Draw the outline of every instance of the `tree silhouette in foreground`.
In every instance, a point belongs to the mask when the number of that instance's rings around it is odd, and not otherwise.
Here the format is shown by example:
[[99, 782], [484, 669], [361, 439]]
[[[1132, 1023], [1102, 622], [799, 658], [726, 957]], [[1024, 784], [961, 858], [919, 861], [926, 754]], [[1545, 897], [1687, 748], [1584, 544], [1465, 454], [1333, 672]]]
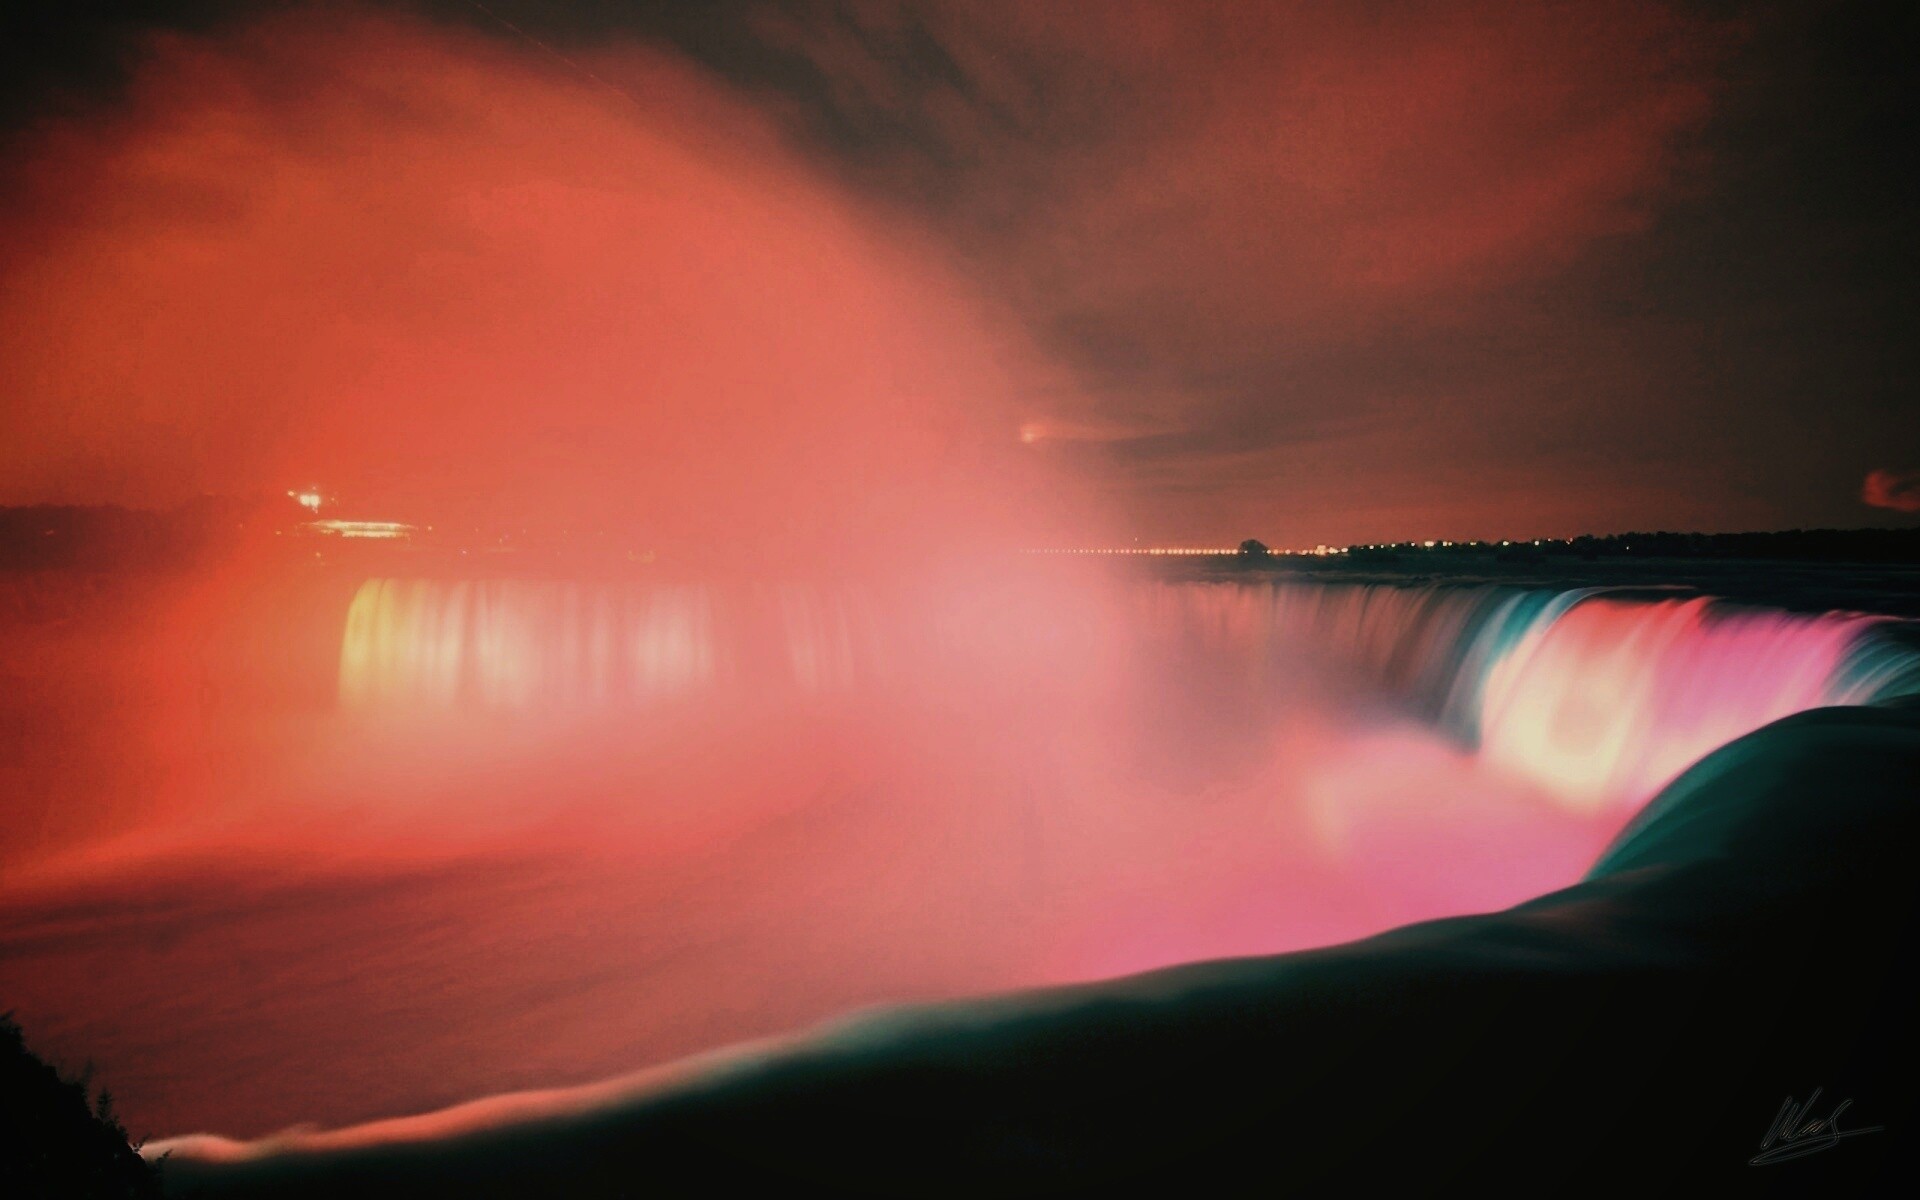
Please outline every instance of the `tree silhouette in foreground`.
[[160, 1197], [158, 1170], [140, 1157], [113, 1112], [111, 1097], [105, 1090], [94, 1100], [87, 1077], [68, 1079], [28, 1050], [20, 1027], [6, 1014], [0, 1016], [0, 1195], [15, 1200], [50, 1198]]

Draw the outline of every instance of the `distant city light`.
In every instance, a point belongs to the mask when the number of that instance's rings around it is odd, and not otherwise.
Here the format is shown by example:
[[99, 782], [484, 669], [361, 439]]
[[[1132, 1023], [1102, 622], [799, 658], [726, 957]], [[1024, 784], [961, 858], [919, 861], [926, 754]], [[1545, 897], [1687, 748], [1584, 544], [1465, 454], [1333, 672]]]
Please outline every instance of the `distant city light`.
[[288, 491], [288, 496], [296, 500], [299, 505], [311, 512], [318, 513], [325, 497], [317, 490], [303, 490], [301, 491]]
[[1062, 548], [1041, 548], [1029, 550], [1024, 553], [1053, 555], [1150, 556], [1193, 556], [1222, 555], [1237, 556], [1242, 552], [1236, 547], [1066, 547]]
[[[1247, 553], [1237, 547], [1061, 547], [1027, 549], [1023, 553], [1041, 555], [1112, 556], [1221, 556], [1240, 557]], [[1349, 553], [1350, 548], [1319, 545], [1310, 550], [1270, 549], [1257, 552], [1276, 557], [1304, 556], [1317, 557], [1344, 555]]]
[[385, 539], [409, 539], [416, 530], [415, 526], [406, 523], [387, 521], [368, 521], [331, 519], [308, 522], [301, 527], [313, 533], [346, 538]]

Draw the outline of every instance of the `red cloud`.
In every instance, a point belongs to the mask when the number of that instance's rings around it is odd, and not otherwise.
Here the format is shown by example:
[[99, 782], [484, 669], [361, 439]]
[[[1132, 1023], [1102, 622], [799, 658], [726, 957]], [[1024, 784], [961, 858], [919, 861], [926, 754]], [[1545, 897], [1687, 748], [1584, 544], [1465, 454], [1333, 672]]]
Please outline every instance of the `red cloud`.
[[[1550, 288], [1573, 269], [1626, 250], [1703, 177], [1702, 138], [1721, 89], [1718, 69], [1744, 32], [1653, 0], [1605, 6], [1474, 3], [1396, 6], [1122, 1], [1097, 6], [850, 3], [843, 19], [768, 23], [766, 36], [817, 64], [828, 117], [808, 128], [864, 182], [938, 218], [980, 269], [1091, 383], [1069, 394], [1089, 407], [1035, 413], [1039, 425], [1184, 431], [1105, 455], [1145, 529], [1297, 536], [1273, 524], [1283, 512], [1308, 541], [1417, 536], [1433, 528], [1514, 533], [1514, 495], [1547, 430], [1585, 424], [1606, 437], [1574, 439], [1634, 462], [1662, 445], [1632, 408], [1640, 385], [1623, 382], [1618, 328], [1602, 315], [1589, 324]], [[1529, 511], [1571, 496], [1565, 529], [1606, 528], [1613, 520], [1725, 522], [1712, 503], [1666, 512], [1652, 490], [1622, 496], [1618, 468], [1563, 464], [1565, 479], [1529, 496]], [[1410, 518], [1382, 525], [1331, 499], [1357, 476], [1398, 480]], [[1246, 469], [1243, 483], [1223, 481], [1213, 464], [1224, 455]], [[1522, 380], [1539, 355], [1555, 356], [1548, 378]], [[1464, 480], [1444, 479], [1435, 464], [1461, 462]], [[1591, 502], [1604, 491], [1626, 517]]]
[[1902, 512], [1920, 512], [1920, 470], [1902, 471], [1877, 469], [1869, 471], [1863, 482], [1860, 499], [1867, 505]]
[[[952, 192], [951, 161], [970, 164], [958, 193], [942, 199], [962, 222], [1012, 238], [1034, 303], [1104, 307], [1155, 301], [1151, 315], [1210, 345], [1307, 319], [1320, 326], [1433, 296], [1468, 297], [1516, 278], [1543, 278], [1601, 238], [1644, 229], [1678, 181], [1682, 143], [1712, 112], [1712, 65], [1726, 50], [1731, 31], [1650, 2], [1594, 9], [1485, 3], [1377, 12], [1335, 5], [1106, 4], [1095, 17], [1067, 6], [1031, 6], [985, 15], [964, 6], [853, 5], [848, 22], [792, 22], [768, 30], [815, 60], [831, 84], [827, 99], [850, 123], [885, 115], [916, 135], [890, 141], [865, 160], [886, 184], [913, 193]], [[931, 70], [917, 52], [931, 39], [946, 70]]]
[[[646, 546], [845, 552], [854, 544], [925, 544], [1052, 510], [1026, 490], [1041, 459], [1019, 452], [1017, 433], [1037, 372], [1028, 353], [933, 253], [889, 232], [787, 152], [754, 115], [678, 62], [629, 47], [606, 51], [579, 75], [521, 46], [423, 24], [334, 9], [272, 18], [203, 38], [156, 38], [135, 71], [126, 103], [40, 134], [15, 173], [8, 249], [0, 251], [0, 502], [61, 499], [167, 503], [201, 491], [280, 490], [310, 481], [397, 518], [621, 527]], [[634, 80], [625, 94], [599, 80]]]

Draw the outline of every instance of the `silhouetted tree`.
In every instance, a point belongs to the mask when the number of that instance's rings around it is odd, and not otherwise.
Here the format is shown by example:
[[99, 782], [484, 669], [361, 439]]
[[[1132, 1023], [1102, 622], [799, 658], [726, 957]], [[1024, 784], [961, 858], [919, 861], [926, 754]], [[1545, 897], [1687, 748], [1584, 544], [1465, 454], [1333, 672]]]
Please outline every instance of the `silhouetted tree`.
[[113, 1112], [111, 1096], [104, 1090], [94, 1100], [87, 1075], [69, 1080], [29, 1051], [19, 1027], [8, 1014], [0, 1015], [0, 1195], [12, 1200], [160, 1197], [158, 1169], [141, 1158]]
[[1251, 558], [1256, 557], [1266, 557], [1270, 552], [1268, 547], [1257, 539], [1246, 539], [1238, 546], [1238, 553], [1242, 556]]

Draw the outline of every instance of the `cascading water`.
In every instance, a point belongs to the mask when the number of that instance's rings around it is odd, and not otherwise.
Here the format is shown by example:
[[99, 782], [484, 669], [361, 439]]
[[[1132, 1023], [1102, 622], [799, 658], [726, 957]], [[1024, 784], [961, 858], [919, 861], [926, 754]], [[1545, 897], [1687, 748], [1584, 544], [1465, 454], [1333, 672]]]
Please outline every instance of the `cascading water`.
[[589, 586], [546, 581], [451, 581], [385, 579], [369, 581], [357, 591], [348, 613], [340, 666], [340, 697], [349, 706], [400, 704], [439, 706], [467, 702], [493, 707], [633, 701], [684, 691], [711, 680], [716, 673], [711, 596], [693, 587]]
[[[58, 1043], [153, 1067], [114, 1087], [149, 1128], [264, 1132], [294, 1121], [352, 1122], [547, 1080], [585, 1079], [786, 1030], [864, 1005], [1094, 979], [1188, 961], [1331, 945], [1415, 921], [1504, 908], [1576, 882], [1650, 792], [1721, 743], [1794, 710], [1920, 692], [1912, 624], [1848, 614], [1800, 615], [1643, 593], [1315, 582], [1253, 575], [1209, 582], [955, 568], [836, 579], [292, 578], [250, 597], [225, 642], [180, 636], [157, 651], [88, 624], [15, 665], [71, 688], [61, 713], [121, 721], [84, 740], [56, 725], [9, 769], [18, 804], [0, 909], [22, 933], [0, 953], [0, 989]], [[180, 684], [150, 709], [110, 713], [94, 698], [134, 666]], [[476, 1043], [448, 1031], [529, 1027], [561, 1035]], [[171, 945], [115, 959], [114, 989], [98, 988], [102, 947]], [[290, 1089], [256, 1067], [267, 1056], [324, 1089]], [[246, 973], [207, 970], [214, 961], [259, 962]]]
[[1914, 688], [1916, 660], [1880, 640], [1885, 621], [1841, 614], [1803, 616], [1719, 606], [1704, 598], [1647, 603], [1592, 597], [1528, 632], [1490, 666], [1479, 711], [1480, 753], [1485, 760], [1539, 779], [1568, 804], [1592, 810], [1613, 802], [1637, 807], [1694, 762], [1730, 741], [1779, 718], [1819, 706], [1870, 703]]
[[1550, 591], [1450, 585], [1158, 584], [1150, 591], [1151, 616], [1203, 637], [1224, 637], [1258, 658], [1314, 653], [1354, 663], [1381, 685], [1478, 750], [1484, 761], [1542, 784], [1571, 808], [1590, 811], [1609, 805], [1637, 807], [1694, 761], [1746, 732], [1793, 713], [1824, 705], [1863, 704], [1920, 691], [1920, 652], [1898, 635], [1906, 623], [1852, 613], [1805, 615], [1725, 605], [1704, 597], [1653, 601], [1613, 597], [1591, 589]]
[[[1150, 643], [1237, 660], [1257, 678], [1309, 659], [1345, 664], [1469, 746], [1488, 764], [1540, 784], [1576, 812], [1637, 806], [1699, 757], [1771, 720], [1821, 705], [1866, 703], [1920, 690], [1920, 653], [1897, 637], [1902, 623], [1856, 614], [1803, 615], [1725, 605], [1703, 597], [1647, 600], [1583, 590], [1521, 590], [1484, 586], [1161, 581], [1122, 591], [1118, 621], [1091, 623], [1128, 655]], [[928, 665], [935, 630], [881, 619], [881, 606], [863, 591], [789, 585], [726, 596], [702, 587], [512, 581], [373, 580], [353, 599], [342, 649], [340, 697], [347, 704], [524, 706], [609, 703], [686, 693], [716, 682], [724, 670], [780, 679], [807, 693], [852, 690], [906, 664]]]

